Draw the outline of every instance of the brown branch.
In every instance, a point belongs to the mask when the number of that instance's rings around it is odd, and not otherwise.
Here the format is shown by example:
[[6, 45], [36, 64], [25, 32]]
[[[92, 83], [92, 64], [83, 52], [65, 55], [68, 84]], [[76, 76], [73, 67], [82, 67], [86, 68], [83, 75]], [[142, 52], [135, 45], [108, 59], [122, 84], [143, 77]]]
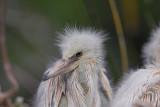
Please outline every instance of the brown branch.
[[11, 68], [9, 60], [7, 51], [6, 46], [5, 28], [6, 15], [7, 5], [7, 0], [3, 0], [1, 1], [2, 6], [0, 14], [0, 41], [1, 51], [3, 64], [6, 75], [10, 82], [12, 86], [11, 89], [10, 89], [6, 92], [1, 92], [0, 90], [0, 105], [2, 105], [8, 107], [13, 107], [13, 105], [11, 101], [11, 97], [18, 91], [19, 87], [19, 86], [16, 80], [11, 71]]
[[120, 50], [121, 59], [122, 69], [123, 72], [127, 72], [128, 68], [128, 60], [126, 48], [124, 37], [122, 26], [118, 12], [116, 5], [114, 0], [108, 0], [112, 13], [112, 14], [114, 21], [115, 25], [118, 38]]

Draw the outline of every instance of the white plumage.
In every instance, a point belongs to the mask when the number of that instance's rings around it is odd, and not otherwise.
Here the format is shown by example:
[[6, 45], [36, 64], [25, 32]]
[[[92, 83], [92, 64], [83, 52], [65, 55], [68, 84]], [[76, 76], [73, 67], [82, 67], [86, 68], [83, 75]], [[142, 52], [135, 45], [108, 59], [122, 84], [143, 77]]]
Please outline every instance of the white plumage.
[[117, 91], [111, 104], [111, 107], [131, 107], [135, 104], [140, 101], [148, 103], [153, 103], [154, 106], [158, 106], [160, 103], [159, 104], [160, 96], [160, 65], [158, 64], [154, 65], [147, 65], [146, 68], [140, 69], [136, 71], [132, 71], [127, 79], [124, 79], [121, 84]]
[[159, 107], [160, 105], [160, 61], [160, 52], [159, 48], [160, 44], [160, 28], [159, 28], [155, 30], [154, 30], [149, 41], [144, 47], [143, 52], [143, 56], [145, 61], [144, 66], [144, 68], [136, 70], [132, 70], [130, 74], [124, 78], [117, 90], [117, 91], [115, 94], [111, 104], [111, 107], [137, 107], [136, 104], [140, 105], [140, 107], [147, 107], [146, 105], [150, 105], [148, 107]]
[[[112, 91], [108, 80], [105, 74], [104, 63], [104, 56], [103, 43], [105, 39], [105, 35], [101, 32], [90, 29], [80, 29], [82, 30], [75, 28], [72, 29], [66, 28], [62, 34], [59, 34], [59, 40], [58, 45], [60, 48], [62, 55], [62, 59], [58, 61], [50, 68], [44, 73], [43, 80], [40, 84], [37, 93], [35, 97], [34, 107], [102, 107], [106, 107], [108, 102], [106, 98], [110, 99], [112, 95]], [[100, 83], [105, 93], [106, 97], [103, 94], [100, 90]]]
[[144, 59], [144, 64], [148, 64], [152, 63], [156, 61], [160, 62], [160, 27], [159, 27], [155, 29], [154, 29], [151, 34], [151, 37], [150, 37], [148, 42], [144, 45], [143, 49], [143, 53], [142, 56]]

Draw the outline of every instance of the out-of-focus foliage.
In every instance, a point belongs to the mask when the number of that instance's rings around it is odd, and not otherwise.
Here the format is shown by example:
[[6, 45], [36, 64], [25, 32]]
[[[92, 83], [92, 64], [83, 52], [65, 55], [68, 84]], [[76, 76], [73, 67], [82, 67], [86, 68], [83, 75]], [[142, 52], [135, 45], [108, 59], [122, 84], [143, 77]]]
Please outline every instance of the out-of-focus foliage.
[[[23, 96], [26, 102], [29, 102], [36, 90], [47, 65], [56, 59], [61, 57], [58, 49], [55, 44], [56, 42], [56, 31], [61, 32], [66, 25], [82, 27], [93, 27], [99, 29], [101, 29], [107, 33], [109, 38], [105, 45], [107, 51], [106, 60], [108, 63], [106, 66], [108, 70], [108, 74], [111, 80], [115, 83], [119, 80], [122, 75], [120, 56], [118, 43], [116, 33], [115, 27], [112, 16], [111, 10], [107, 0], [8, 0], [8, 7], [6, 25], [7, 47], [9, 53], [9, 57], [11, 62], [13, 71], [16, 78], [20, 85], [20, 91], [15, 96]], [[129, 64], [129, 68], [139, 68], [142, 64], [141, 54], [141, 50], [142, 46], [149, 36], [150, 33], [153, 28], [159, 25], [160, 17], [159, 11], [160, 9], [160, 0], [116, 0], [116, 2], [122, 23], [125, 37], [128, 55]], [[2, 64], [1, 57], [0, 58], [0, 83], [3, 90], [7, 89], [10, 85], [7, 80], [4, 71]]]

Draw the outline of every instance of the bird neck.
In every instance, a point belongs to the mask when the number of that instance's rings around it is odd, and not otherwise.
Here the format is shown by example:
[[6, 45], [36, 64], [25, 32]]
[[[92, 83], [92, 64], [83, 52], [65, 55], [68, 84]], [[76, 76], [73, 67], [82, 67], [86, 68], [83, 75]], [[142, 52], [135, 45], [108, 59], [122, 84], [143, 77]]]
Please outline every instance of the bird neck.
[[83, 104], [79, 106], [87, 107], [86, 106], [86, 105], [89, 106], [94, 106], [92, 105], [95, 100], [95, 95], [98, 99], [99, 98], [98, 83], [97, 64], [96, 66], [94, 63], [85, 62], [81, 62], [78, 68], [73, 71], [67, 79], [68, 79], [67, 82], [67, 86], [68, 88], [66, 89], [67, 93], [67, 96], [72, 96], [74, 100], [75, 103], [76, 101], [76, 104]]
[[[98, 89], [98, 76], [97, 72], [98, 68], [97, 64], [88, 62], [81, 62], [78, 68], [75, 69], [75, 70], [64, 75], [59, 76], [54, 79], [49, 79], [51, 80], [46, 81], [47, 85], [48, 88], [43, 89], [46, 91], [43, 94], [44, 97], [42, 98], [47, 98], [44, 104], [51, 104], [57, 107], [58, 105], [67, 105], [68, 104], [71, 107], [93, 107], [98, 104], [100, 104], [100, 97]], [[46, 96], [48, 95], [51, 95], [51, 97]], [[66, 100], [67, 102], [67, 104], [66, 104]], [[40, 91], [42, 90], [41, 88]], [[64, 107], [66, 106], [61, 106]]]

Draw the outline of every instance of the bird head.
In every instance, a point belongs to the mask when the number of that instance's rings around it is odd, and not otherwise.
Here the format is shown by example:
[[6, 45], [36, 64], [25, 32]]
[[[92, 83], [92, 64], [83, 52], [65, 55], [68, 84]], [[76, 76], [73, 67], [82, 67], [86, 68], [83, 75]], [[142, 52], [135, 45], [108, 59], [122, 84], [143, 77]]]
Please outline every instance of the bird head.
[[52, 67], [46, 72], [45, 73], [43, 77], [43, 81], [50, 79], [65, 73], [73, 71], [78, 67], [80, 67], [80, 63], [83, 62], [95, 63], [98, 64], [103, 62], [103, 55], [104, 57], [103, 50], [103, 45], [102, 45], [105, 39], [104, 40], [104, 36], [103, 32], [92, 30], [94, 29], [80, 29], [74, 28], [72, 29], [66, 28], [62, 34], [59, 34], [60, 39], [59, 37], [58, 45], [62, 54], [62, 58], [58, 61], [57, 61], [53, 67]]
[[143, 46], [143, 50], [142, 53], [143, 51], [142, 57], [144, 58], [144, 62], [145, 66], [147, 64], [152, 64], [156, 62], [160, 62], [160, 53], [159, 55], [160, 51], [160, 25], [159, 27], [153, 30], [147, 43], [145, 43], [145, 45]]

